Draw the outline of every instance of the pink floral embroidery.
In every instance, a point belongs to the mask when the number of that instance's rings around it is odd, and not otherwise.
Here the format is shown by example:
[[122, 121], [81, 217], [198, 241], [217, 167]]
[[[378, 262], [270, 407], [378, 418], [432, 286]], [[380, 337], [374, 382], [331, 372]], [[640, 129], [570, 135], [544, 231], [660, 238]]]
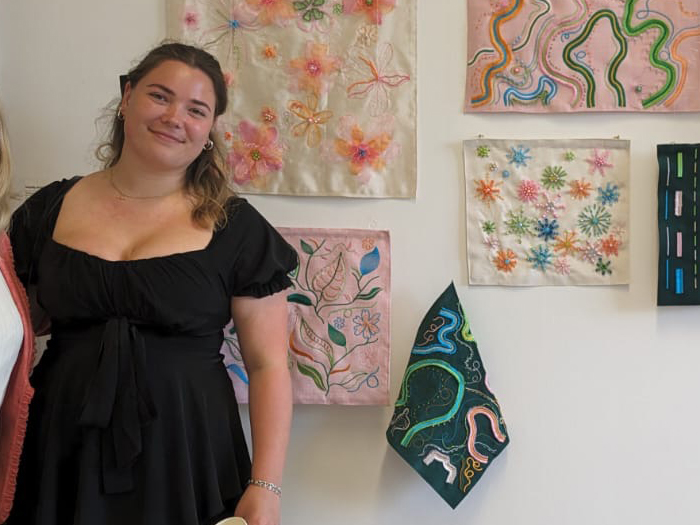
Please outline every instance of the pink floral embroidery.
[[349, 162], [350, 172], [359, 177], [360, 182], [367, 182], [373, 172], [382, 171], [388, 162], [398, 154], [399, 148], [393, 141], [393, 119], [389, 117], [377, 120], [365, 131], [358, 125], [354, 116], [345, 116], [340, 119], [334, 146], [335, 152]]
[[261, 117], [264, 122], [269, 124], [273, 123], [278, 119], [277, 114], [275, 110], [268, 106], [264, 106], [261, 111]]
[[579, 250], [579, 256], [583, 261], [591, 264], [595, 264], [598, 259], [601, 255], [598, 242], [585, 241], [585, 243]]
[[519, 185], [517, 191], [518, 198], [525, 203], [534, 203], [537, 199], [539, 195], [541, 189], [539, 183], [533, 180], [525, 179]]
[[307, 41], [305, 55], [291, 60], [289, 64], [290, 73], [292, 78], [290, 89], [294, 91], [310, 91], [318, 96], [327, 92], [330, 85], [330, 77], [340, 70], [341, 61], [339, 57], [328, 54], [329, 46], [311, 41]]
[[199, 13], [191, 10], [187, 10], [184, 14], [183, 19], [183, 23], [186, 29], [192, 30], [198, 28], [200, 19]]
[[550, 217], [554, 218], [558, 218], [561, 211], [565, 210], [566, 206], [560, 203], [561, 195], [558, 194], [551, 196], [543, 192], [541, 195], [542, 201], [534, 205], [540, 212], [542, 218]]
[[395, 8], [397, 0], [343, 0], [343, 12], [350, 14], [364, 14], [369, 23], [380, 25], [382, 22], [382, 17], [390, 12]]
[[555, 272], [561, 275], [569, 275], [571, 271], [570, 265], [566, 257], [562, 257], [555, 259], [553, 265]]
[[607, 161], [611, 151], [606, 151], [600, 152], [596, 149], [594, 149], [594, 152], [591, 158], [585, 160], [590, 166], [589, 173], [594, 174], [598, 172], [603, 176], [605, 176], [605, 168], [612, 168], [614, 165]]
[[500, 247], [500, 242], [498, 238], [494, 235], [489, 235], [484, 238], [484, 245], [490, 250], [494, 251], [499, 249]]
[[226, 71], [225, 73], [224, 71], [224, 80], [227, 87], [229, 87], [233, 86], [235, 79], [234, 73], [230, 71]]
[[272, 25], [283, 26], [287, 24], [292, 19], [296, 17], [296, 13], [290, 0], [246, 0], [246, 3], [258, 14], [258, 21], [261, 25], [266, 26]]
[[254, 182], [268, 174], [282, 169], [284, 148], [278, 141], [278, 132], [276, 128], [264, 125], [258, 126], [248, 120], [244, 120], [239, 123], [238, 130], [239, 134], [237, 139], [233, 143], [228, 156], [228, 162], [233, 168], [234, 181], [239, 184]]

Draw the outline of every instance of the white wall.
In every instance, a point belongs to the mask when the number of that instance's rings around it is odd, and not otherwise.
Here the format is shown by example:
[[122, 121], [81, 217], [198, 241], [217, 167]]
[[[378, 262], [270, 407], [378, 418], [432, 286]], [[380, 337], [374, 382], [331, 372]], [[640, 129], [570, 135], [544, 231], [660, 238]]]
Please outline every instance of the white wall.
[[[396, 395], [418, 324], [433, 300], [454, 278], [506, 418], [512, 443], [454, 512], [385, 444], [384, 433], [392, 408], [299, 406], [296, 410], [283, 499], [284, 525], [308, 523], [350, 524], [591, 525], [655, 525], [662, 520], [680, 525], [700, 523], [696, 494], [700, 483], [700, 450], [698, 446], [700, 386], [700, 310], [695, 307], [658, 309], [655, 305], [656, 255], [655, 144], [665, 142], [700, 141], [698, 115], [598, 115], [558, 116], [461, 115], [466, 56], [465, 30], [466, 0], [422, 0], [418, 10], [419, 50], [419, 189], [416, 201], [391, 201], [258, 197], [250, 200], [278, 226], [371, 227], [391, 230], [393, 247], [392, 396]], [[479, 288], [466, 286], [464, 204], [460, 140], [478, 135], [503, 138], [620, 137], [632, 139], [631, 286], [612, 288]], [[96, 140], [94, 122], [100, 110], [118, 91], [118, 74], [164, 36], [164, 0], [0, 0], [0, 96], [9, 122], [19, 184], [45, 182], [94, 169], [92, 150]]]

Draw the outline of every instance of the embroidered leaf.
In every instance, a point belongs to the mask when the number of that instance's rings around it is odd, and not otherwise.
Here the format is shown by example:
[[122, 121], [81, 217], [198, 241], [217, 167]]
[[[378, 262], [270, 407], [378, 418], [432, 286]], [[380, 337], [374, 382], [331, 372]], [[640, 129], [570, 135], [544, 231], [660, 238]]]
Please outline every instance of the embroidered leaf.
[[325, 0], [312, 0], [312, 5], [317, 6], [321, 6], [325, 4]]
[[379, 287], [376, 287], [374, 288], [368, 292], [362, 294], [358, 294], [357, 299], [365, 300], [368, 300], [373, 298], [383, 289]]
[[311, 22], [313, 17], [312, 16], [312, 10], [305, 12], [302, 18], [303, 18], [303, 20], [307, 22]]
[[311, 306], [312, 302], [310, 298], [303, 294], [298, 293], [294, 293], [287, 296], [287, 300], [288, 302]]
[[321, 375], [316, 369], [311, 366], [305, 365], [297, 361], [297, 368], [301, 374], [311, 378], [320, 390], [325, 391], [326, 389], [324, 385], [323, 377]]
[[332, 342], [339, 346], [346, 346], [346, 339], [343, 333], [338, 330], [329, 323], [328, 326], [328, 335]]
[[363, 256], [360, 263], [360, 271], [363, 276], [368, 274], [376, 270], [379, 265], [380, 259], [379, 250], [375, 245], [375, 248]]
[[336, 258], [317, 272], [312, 279], [311, 284], [312, 288], [322, 296], [326, 301], [332, 301], [338, 298], [343, 290], [345, 285], [346, 269], [342, 251]]
[[300, 265], [297, 265], [293, 271], [289, 272], [289, 274], [288, 274], [290, 278], [294, 279], [298, 276], [300, 268]]
[[303, 240], [300, 239], [300, 244], [302, 249], [306, 254], [311, 255], [314, 253], [314, 249], [308, 244]]
[[308, 6], [308, 1], [296, 1], [292, 3], [295, 10], [300, 11], [306, 9]]
[[304, 319], [302, 318], [300, 325], [300, 337], [302, 342], [309, 348], [319, 351], [325, 355], [332, 364], [334, 361], [333, 352], [330, 344], [315, 333]]
[[313, 8], [310, 12], [312, 15], [316, 20], [320, 20], [324, 17], [324, 13], [320, 10], [316, 8]]

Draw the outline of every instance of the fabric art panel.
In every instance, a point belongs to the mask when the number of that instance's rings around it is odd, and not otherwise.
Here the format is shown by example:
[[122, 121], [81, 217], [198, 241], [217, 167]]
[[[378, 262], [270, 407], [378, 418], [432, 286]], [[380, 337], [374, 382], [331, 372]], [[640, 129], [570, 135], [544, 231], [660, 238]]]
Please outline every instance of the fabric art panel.
[[217, 57], [224, 70], [229, 87], [229, 109], [219, 120], [217, 128], [226, 156], [230, 177], [238, 193], [393, 198], [413, 198], [416, 190], [416, 3], [403, 0], [167, 0], [168, 36], [203, 47]]
[[675, 112], [700, 111], [700, 0], [585, 0], [486, 0], [467, 2], [469, 24], [467, 78], [464, 112], [545, 112], [624, 111]]
[[659, 253], [657, 299], [657, 305], [700, 305], [700, 292], [698, 288], [698, 258], [697, 254], [698, 238], [698, 200], [697, 196], [698, 176], [698, 151], [700, 144], [671, 144], [657, 146], [657, 155], [659, 168], [658, 201]]
[[616, 285], [629, 283], [629, 141], [616, 139], [530, 140], [506, 140], [476, 139], [464, 141], [467, 215], [467, 253], [470, 284], [483, 285]]
[[[288, 325], [288, 360], [292, 378], [294, 403], [310, 404], [389, 405], [390, 329], [390, 240], [388, 231], [351, 229], [281, 228], [277, 231], [298, 251], [300, 265], [289, 275], [294, 285], [286, 291], [289, 312]], [[239, 402], [248, 403], [247, 377], [234, 327], [230, 324], [225, 330], [222, 353]]]
[[509, 437], [499, 404], [488, 385], [486, 373], [474, 338], [453, 284], [449, 285], [428, 311], [418, 330], [386, 437], [389, 443], [407, 463], [411, 465], [451, 507], [455, 508], [509, 443]]

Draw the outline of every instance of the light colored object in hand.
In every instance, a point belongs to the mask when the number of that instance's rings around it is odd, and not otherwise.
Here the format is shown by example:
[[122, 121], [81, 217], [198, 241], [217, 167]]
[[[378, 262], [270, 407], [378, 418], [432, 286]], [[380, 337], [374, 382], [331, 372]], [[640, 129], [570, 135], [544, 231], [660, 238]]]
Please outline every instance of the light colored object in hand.
[[247, 521], [243, 518], [239, 517], [230, 517], [232, 518], [227, 518], [217, 523], [216, 525], [247, 525]]

